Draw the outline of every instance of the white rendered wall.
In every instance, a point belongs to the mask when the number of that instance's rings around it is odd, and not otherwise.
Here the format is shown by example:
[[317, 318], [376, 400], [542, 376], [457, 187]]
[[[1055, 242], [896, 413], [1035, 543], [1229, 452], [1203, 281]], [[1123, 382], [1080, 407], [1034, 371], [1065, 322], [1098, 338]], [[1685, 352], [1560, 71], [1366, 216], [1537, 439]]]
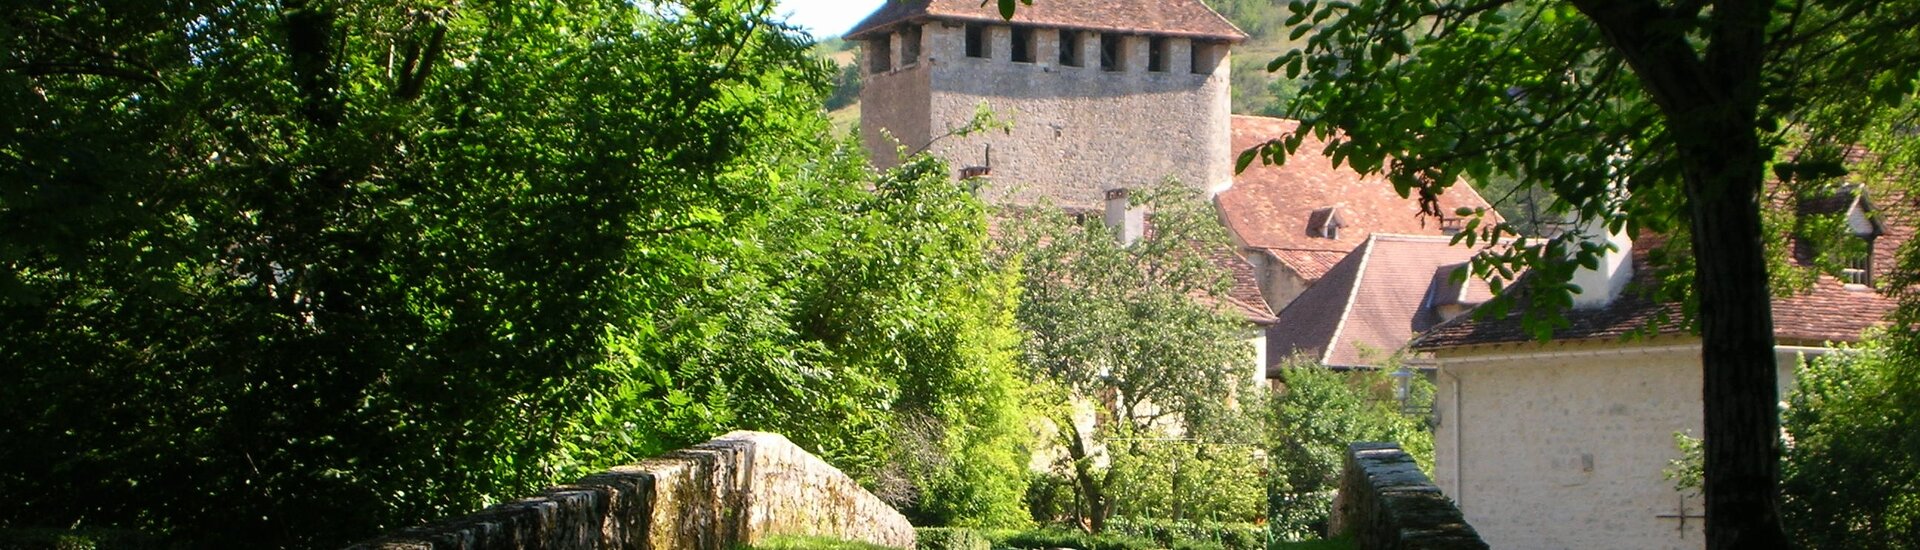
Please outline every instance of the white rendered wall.
[[[1700, 354], [1697, 342], [1676, 339], [1660, 343], [1609, 343], [1575, 347], [1553, 344], [1534, 356], [1514, 352], [1511, 347], [1478, 357], [1453, 354], [1434, 359], [1441, 368], [1436, 380], [1435, 481], [1459, 505], [1469, 522], [1493, 548], [1550, 549], [1698, 549], [1704, 545], [1701, 519], [1688, 517], [1683, 531], [1679, 519], [1656, 517], [1678, 514], [1683, 496], [1662, 473], [1679, 454], [1674, 442], [1674, 432], [1702, 433]], [[1791, 386], [1796, 354], [1779, 356], [1781, 393]], [[1696, 494], [1685, 496], [1686, 516], [1701, 516], [1703, 503]]]

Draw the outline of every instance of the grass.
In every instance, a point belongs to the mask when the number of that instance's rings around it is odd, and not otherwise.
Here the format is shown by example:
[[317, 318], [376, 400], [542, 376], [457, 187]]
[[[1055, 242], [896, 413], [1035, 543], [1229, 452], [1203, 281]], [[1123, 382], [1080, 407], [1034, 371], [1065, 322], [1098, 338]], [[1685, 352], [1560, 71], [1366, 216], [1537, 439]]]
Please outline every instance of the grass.
[[[741, 547], [735, 550], [899, 550], [883, 546], [816, 536], [776, 536], [749, 547]], [[1341, 537], [1335, 539], [1272, 543], [1267, 550], [1354, 550], [1356, 546], [1350, 537]]]
[[1268, 550], [1355, 550], [1357, 547], [1350, 536], [1343, 536], [1338, 538], [1332, 539], [1291, 542], [1277, 542], [1270, 546]]
[[861, 104], [858, 100], [853, 103], [840, 109], [828, 113], [829, 120], [832, 124], [835, 137], [844, 136], [854, 131], [861, 119]]
[[894, 548], [861, 542], [847, 541], [827, 537], [813, 536], [773, 536], [756, 545], [740, 547], [736, 550], [899, 550]]

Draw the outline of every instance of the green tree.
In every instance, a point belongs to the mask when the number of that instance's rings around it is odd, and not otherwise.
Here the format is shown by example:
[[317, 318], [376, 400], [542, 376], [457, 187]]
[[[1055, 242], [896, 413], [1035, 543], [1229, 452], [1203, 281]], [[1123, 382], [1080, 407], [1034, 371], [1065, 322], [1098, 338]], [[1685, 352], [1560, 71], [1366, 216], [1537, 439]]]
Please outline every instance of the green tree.
[[[1770, 164], [1786, 180], [1837, 169], [1831, 161], [1773, 163], [1781, 143], [1801, 136], [1818, 145], [1850, 145], [1887, 112], [1911, 113], [1920, 56], [1920, 7], [1906, 1], [1842, 0], [1570, 0], [1292, 1], [1289, 37], [1311, 36], [1306, 47], [1277, 58], [1268, 68], [1311, 77], [1293, 110], [1304, 121], [1296, 134], [1248, 152], [1237, 163], [1280, 162], [1309, 134], [1334, 141], [1326, 153], [1362, 173], [1385, 173], [1404, 197], [1417, 194], [1427, 213], [1437, 215], [1437, 196], [1463, 177], [1525, 176], [1552, 190], [1565, 210], [1614, 230], [1672, 232], [1685, 247], [1672, 271], [1694, 284], [1663, 285], [1664, 292], [1683, 295], [1703, 340], [1707, 536], [1709, 548], [1774, 548], [1787, 546], [1779, 515], [1779, 435], [1771, 311], [1761, 189]], [[1469, 242], [1516, 238], [1515, 246], [1475, 258], [1474, 276], [1510, 278], [1517, 264], [1534, 272], [1526, 319], [1540, 337], [1548, 337], [1575, 290], [1568, 282], [1576, 265], [1596, 265], [1605, 248], [1586, 244], [1577, 232], [1530, 242], [1509, 224], [1482, 224], [1477, 218], [1461, 238]], [[1002, 14], [1010, 18], [1023, 0], [999, 0]], [[1485, 311], [1498, 315], [1512, 301], [1509, 296]]]
[[[1767, 256], [1763, 243], [1761, 187], [1778, 146], [1795, 137], [1830, 143], [1854, 137], [1861, 123], [1812, 116], [1840, 105], [1859, 113], [1891, 109], [1910, 99], [1915, 85], [1915, 5], [1843, 0], [1782, 2], [1614, 0], [1451, 2], [1300, 2], [1293, 3], [1295, 32], [1312, 34], [1308, 47], [1277, 59], [1273, 67], [1313, 77], [1294, 107], [1305, 120], [1300, 133], [1241, 158], [1280, 160], [1309, 132], [1325, 138], [1343, 132], [1328, 154], [1363, 172], [1385, 172], [1403, 195], [1416, 193], [1432, 214], [1433, 198], [1462, 177], [1523, 176], [1553, 191], [1564, 209], [1587, 219], [1605, 219], [1610, 229], [1670, 231], [1685, 248], [1674, 270], [1695, 283], [1664, 286], [1668, 293], [1685, 293], [1704, 341], [1705, 457], [1709, 547], [1768, 548], [1785, 546], [1778, 514], [1779, 445]], [[1509, 252], [1482, 255], [1474, 269], [1481, 277], [1526, 265], [1535, 273], [1527, 316], [1542, 338], [1549, 334], [1574, 290], [1566, 281], [1576, 265], [1594, 263], [1603, 249], [1580, 244], [1581, 234], [1529, 241], [1510, 224], [1477, 225], [1462, 240], [1520, 239]], [[1820, 165], [1781, 161], [1772, 168], [1788, 180]]]
[[1277, 538], [1296, 540], [1325, 536], [1332, 493], [1339, 488], [1348, 446], [1352, 442], [1377, 441], [1396, 442], [1419, 462], [1423, 470], [1432, 470], [1433, 439], [1423, 417], [1406, 415], [1404, 410], [1424, 410], [1432, 403], [1432, 385], [1421, 376], [1410, 380], [1407, 404], [1399, 401], [1397, 383], [1388, 373], [1398, 364], [1392, 361], [1383, 369], [1341, 372], [1330, 370], [1304, 357], [1293, 357], [1279, 365], [1284, 387], [1272, 400], [1267, 439], [1270, 445], [1269, 528]]
[[[0, 527], [131, 527], [201, 546], [330, 546], [440, 516], [464, 513], [590, 471], [744, 427], [782, 432], [869, 483], [902, 455], [908, 417], [942, 419], [936, 450], [961, 465], [1020, 465], [1018, 346], [1007, 279], [985, 264], [985, 209], [935, 164], [920, 162], [875, 178], [853, 146], [823, 141], [827, 66], [807, 56], [807, 38], [771, 19], [768, 0], [476, 4], [288, 1], [155, 4], [109, 1], [20, 6], [1, 17], [0, 252], [0, 434]], [[925, 506], [952, 506], [950, 517], [988, 522], [1018, 509], [1023, 475], [995, 470], [971, 473], [978, 486], [916, 479]], [[955, 413], [949, 402], [979, 405], [990, 414]]]
[[1783, 468], [1784, 518], [1794, 541], [1808, 548], [1914, 548], [1920, 544], [1920, 478], [1920, 436], [1912, 428], [1920, 425], [1920, 395], [1905, 379], [1914, 375], [1913, 355], [1902, 355], [1890, 335], [1870, 336], [1863, 345], [1820, 357], [1799, 371], [1783, 422], [1791, 441]]
[[[1026, 334], [1024, 363], [1055, 388], [1053, 412], [1083, 506], [1079, 513], [1097, 532], [1118, 508], [1111, 488], [1121, 469], [1096, 467], [1099, 454], [1120, 458], [1143, 448], [1138, 442], [1167, 437], [1167, 426], [1181, 426], [1185, 433], [1206, 436], [1233, 415], [1227, 396], [1251, 392], [1247, 369], [1252, 357], [1243, 321], [1221, 310], [1213, 298], [1225, 295], [1229, 278], [1208, 256], [1227, 247], [1224, 231], [1196, 190], [1172, 182], [1133, 193], [1131, 206], [1150, 210], [1151, 231], [1127, 245], [1097, 217], [1075, 218], [1047, 207], [1021, 213], [1002, 228], [1003, 265], [1019, 265], [1025, 278], [1018, 318]], [[1091, 426], [1077, 420], [1075, 401], [1091, 408], [1095, 419]]]

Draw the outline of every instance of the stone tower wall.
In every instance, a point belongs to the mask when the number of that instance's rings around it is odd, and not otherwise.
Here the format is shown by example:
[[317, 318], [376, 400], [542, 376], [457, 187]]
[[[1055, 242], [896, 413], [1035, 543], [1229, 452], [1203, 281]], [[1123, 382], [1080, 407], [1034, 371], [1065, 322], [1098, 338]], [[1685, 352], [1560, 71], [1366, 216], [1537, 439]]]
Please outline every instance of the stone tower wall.
[[[870, 74], [863, 95], [863, 136], [881, 168], [896, 164], [895, 147], [881, 136], [883, 127], [911, 152], [937, 139], [930, 150], [958, 167], [985, 164], [988, 145], [992, 151], [992, 184], [986, 189], [988, 200], [1030, 205], [1045, 200], [1057, 205], [1091, 207], [1101, 203], [1104, 189], [1140, 187], [1170, 178], [1217, 193], [1230, 185], [1233, 155], [1230, 143], [1229, 63], [1227, 43], [1201, 43], [1212, 50], [1212, 71], [1194, 75], [1191, 53], [1196, 41], [1181, 37], [1165, 37], [1167, 68], [1158, 72], [1148, 70], [1150, 37], [1124, 34], [1124, 68], [1116, 73], [1101, 68], [1101, 34], [1041, 27], [1034, 30], [1034, 61], [1022, 64], [1012, 61], [1012, 27], [988, 25], [988, 58], [967, 57], [964, 24], [933, 22], [921, 26], [921, 56], [911, 66], [896, 62], [887, 74]], [[983, 102], [1001, 119], [1013, 123], [1011, 132], [991, 131], [962, 138], [941, 136], [967, 122]], [[1082, 67], [1064, 66], [1058, 62], [1061, 36], [1082, 42]], [[899, 32], [892, 32], [892, 52], [899, 58]]]

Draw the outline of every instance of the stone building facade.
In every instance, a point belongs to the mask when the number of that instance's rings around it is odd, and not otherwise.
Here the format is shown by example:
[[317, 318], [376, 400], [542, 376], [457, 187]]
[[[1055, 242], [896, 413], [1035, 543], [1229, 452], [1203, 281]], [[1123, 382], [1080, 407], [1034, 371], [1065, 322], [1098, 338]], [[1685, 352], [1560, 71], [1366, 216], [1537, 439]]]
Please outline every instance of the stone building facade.
[[[994, 6], [971, 0], [923, 0], [888, 3], [846, 36], [862, 44], [866, 78], [862, 93], [862, 140], [879, 168], [897, 165], [901, 152], [929, 151], [960, 169], [990, 167], [986, 197], [996, 203], [1098, 207], [1105, 189], [1144, 187], [1170, 178], [1216, 193], [1231, 185], [1233, 162], [1229, 87], [1230, 47], [1246, 36], [1197, 0], [1056, 0], [1024, 7], [1012, 22], [1001, 19]], [[1012, 128], [956, 137], [949, 132], [966, 125], [983, 105]]]

